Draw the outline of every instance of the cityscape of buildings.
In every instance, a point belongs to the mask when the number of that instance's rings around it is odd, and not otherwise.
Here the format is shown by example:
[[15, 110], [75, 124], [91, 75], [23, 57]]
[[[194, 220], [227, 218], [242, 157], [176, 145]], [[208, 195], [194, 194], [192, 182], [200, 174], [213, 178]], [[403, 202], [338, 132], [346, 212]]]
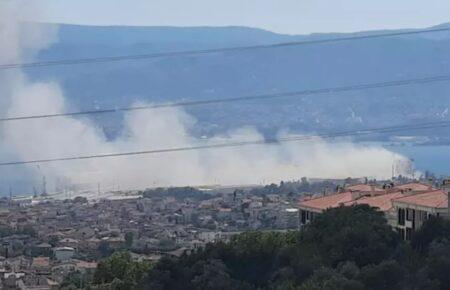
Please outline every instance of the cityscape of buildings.
[[157, 261], [165, 255], [179, 256], [214, 242], [227, 241], [234, 235], [251, 230], [284, 231], [300, 229], [322, 212], [330, 208], [366, 204], [383, 212], [390, 225], [406, 240], [410, 239], [412, 232], [420, 227], [423, 222], [431, 216], [449, 217], [449, 203], [447, 183], [438, 188], [434, 185], [423, 182], [410, 182], [399, 184], [366, 181], [358, 184], [339, 184], [330, 192], [328, 183], [315, 189], [315, 193], [286, 191], [284, 184], [252, 189], [238, 189], [212, 193], [190, 188], [147, 190], [143, 192], [126, 192], [116, 193], [116, 198], [89, 200], [84, 197], [62, 200], [53, 199], [48, 197], [15, 199], [3, 198], [0, 203], [0, 265], [1, 289], [57, 289], [69, 275], [76, 273], [88, 281], [93, 274], [99, 261], [116, 251], [125, 250], [130, 251], [136, 260]]
[[[71, 273], [76, 272], [82, 275], [92, 275], [99, 260], [118, 250], [130, 250], [136, 259], [156, 261], [164, 255], [172, 255], [177, 256], [215, 241], [226, 241], [232, 236], [248, 230], [275, 230], [298, 229], [299, 222], [295, 199], [274, 194], [263, 197], [237, 190], [230, 193], [214, 195], [202, 194], [198, 191], [193, 192], [202, 196], [181, 198], [142, 193], [138, 195], [123, 195], [116, 199], [87, 200], [84, 196], [65, 200], [24, 198], [13, 200], [5, 198], [0, 201], [0, 272], [3, 289], [58, 289], [60, 283]], [[191, 187], [180, 190], [192, 191]]]

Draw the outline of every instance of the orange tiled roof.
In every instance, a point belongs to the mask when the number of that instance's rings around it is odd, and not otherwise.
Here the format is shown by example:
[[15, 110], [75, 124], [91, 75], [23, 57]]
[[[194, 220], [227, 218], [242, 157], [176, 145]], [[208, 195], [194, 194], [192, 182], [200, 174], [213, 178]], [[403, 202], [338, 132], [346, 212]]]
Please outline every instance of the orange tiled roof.
[[352, 201], [353, 197], [351, 192], [342, 192], [344, 193], [339, 193], [331, 195], [316, 198], [300, 202], [300, 207], [312, 208], [321, 210], [325, 210], [325, 209], [338, 207], [348, 202]]
[[395, 199], [394, 201], [403, 203], [432, 208], [448, 208], [448, 194], [441, 190], [434, 190], [428, 192], [415, 194]]
[[392, 204], [392, 200], [400, 197], [405, 196], [400, 192], [393, 192], [395, 193], [382, 194], [384, 195], [371, 196], [363, 197], [359, 199], [346, 203], [346, 205], [361, 204], [366, 204], [372, 207], [375, 207], [382, 211], [386, 211], [390, 210], [393, 206]]
[[430, 185], [416, 182], [414, 183], [409, 183], [401, 185], [397, 185], [393, 188], [402, 190], [421, 191], [428, 191], [432, 189], [432, 186]]
[[345, 189], [351, 191], [357, 191], [368, 192], [379, 191], [383, 191], [383, 189], [377, 187], [369, 184], [356, 184], [358, 185], [354, 185], [346, 187]]
[[[394, 200], [409, 203], [421, 203], [420, 205], [432, 207], [439, 207], [435, 205], [447, 207], [447, 194], [441, 191], [439, 195], [437, 190], [433, 189], [431, 185], [419, 183], [409, 183], [396, 186], [388, 191], [366, 184], [362, 184], [346, 187], [348, 191], [302, 201], [299, 203], [299, 207], [321, 210], [338, 207], [342, 205], [363, 204], [378, 208], [383, 211], [388, 211], [393, 207], [392, 203]], [[406, 195], [408, 191], [411, 195]], [[434, 194], [426, 194], [432, 192]]]

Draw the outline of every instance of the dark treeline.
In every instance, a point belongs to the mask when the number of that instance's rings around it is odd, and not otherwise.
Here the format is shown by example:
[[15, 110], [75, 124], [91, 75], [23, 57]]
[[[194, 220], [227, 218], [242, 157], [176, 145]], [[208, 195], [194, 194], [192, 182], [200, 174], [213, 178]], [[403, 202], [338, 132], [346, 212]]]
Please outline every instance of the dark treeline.
[[[311, 194], [330, 192], [334, 192], [339, 185], [356, 183], [356, 181], [349, 179], [338, 181], [328, 180], [311, 182], [306, 178], [304, 177], [299, 180], [291, 181], [282, 181], [278, 184], [273, 183], [262, 187], [255, 187], [249, 190], [237, 189], [235, 193], [242, 194], [248, 192], [249, 194], [262, 196], [270, 194], [287, 195], [291, 195], [295, 196], [302, 195], [306, 193]], [[142, 192], [143, 197], [173, 197], [181, 200], [188, 198], [198, 200], [206, 200], [214, 197], [214, 193], [209, 193], [200, 189], [192, 187], [173, 187], [165, 188], [161, 187], [159, 188], [147, 189]]]
[[[273, 184], [267, 185], [263, 187], [255, 188], [251, 189], [249, 193], [255, 195], [279, 194], [290, 195], [302, 195], [307, 193], [310, 194], [323, 193], [328, 192], [326, 193], [334, 192], [339, 185], [345, 184], [345, 180], [340, 182], [329, 180], [310, 182], [307, 178], [303, 177], [301, 180], [295, 181], [282, 181], [279, 185]], [[352, 181], [350, 178], [346, 183], [351, 183]]]
[[199, 189], [192, 187], [170, 187], [168, 188], [160, 188], [148, 189], [143, 192], [142, 191], [143, 197], [166, 197], [170, 196], [179, 199], [183, 199], [190, 198], [198, 200], [202, 200], [211, 198], [212, 196]]
[[100, 264], [89, 289], [159, 289], [163, 290], [192, 289], [215, 289], [322, 290], [359, 290], [368, 289], [417, 290], [450, 289], [450, 222], [437, 218], [430, 219], [415, 235], [411, 242], [403, 242], [387, 223], [383, 214], [367, 206], [362, 205], [332, 209], [319, 216], [303, 230], [284, 233], [250, 232], [234, 237], [231, 242], [210, 244], [192, 254], [179, 257], [166, 257], [153, 265], [133, 262], [128, 252], [115, 254]]

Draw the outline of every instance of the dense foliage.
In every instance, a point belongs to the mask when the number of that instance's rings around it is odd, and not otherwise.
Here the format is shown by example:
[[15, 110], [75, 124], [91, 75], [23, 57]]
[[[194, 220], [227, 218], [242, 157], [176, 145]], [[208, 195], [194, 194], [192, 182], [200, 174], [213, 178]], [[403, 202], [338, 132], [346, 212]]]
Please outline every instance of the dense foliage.
[[[302, 195], [306, 193], [311, 194], [321, 193], [326, 192], [332, 192], [336, 190], [338, 186], [342, 185], [342, 182], [334, 182], [329, 180], [310, 182], [306, 177], [302, 177], [299, 181], [281, 181], [279, 185], [273, 184], [267, 185], [263, 187], [256, 187], [251, 189], [250, 192], [253, 195], [266, 195], [270, 194], [285, 195]], [[353, 183], [352, 179], [349, 178], [344, 181], [344, 183], [349, 184]]]
[[211, 244], [189, 255], [184, 255], [179, 258], [165, 257], [144, 273], [134, 266], [129, 266], [118, 260], [129, 257], [115, 256], [101, 263], [94, 280], [94, 285], [101, 286], [103, 282], [121, 283], [123, 278], [132, 289], [159, 289], [163, 290], [192, 289], [215, 289], [319, 290], [408, 289], [450, 289], [450, 222], [437, 218], [430, 219], [415, 235], [411, 243], [403, 242], [387, 223], [382, 214], [367, 206], [355, 206], [332, 209], [319, 216], [301, 231], [281, 233], [269, 232], [250, 232], [234, 237], [231, 242]]
[[142, 193], [144, 197], [165, 197], [170, 196], [178, 199], [193, 198], [191, 199], [201, 200], [210, 199], [212, 196], [199, 189], [192, 187], [170, 187], [168, 188], [161, 188], [147, 189]]
[[[99, 285], [115, 285], [116, 289], [127, 290], [137, 289], [138, 283], [150, 269], [150, 264], [146, 262], [134, 262], [132, 259], [130, 254], [126, 252], [116, 253], [101, 263], [99, 265], [93, 279], [93, 284], [98, 286]], [[97, 287], [91, 287], [95, 289]]]

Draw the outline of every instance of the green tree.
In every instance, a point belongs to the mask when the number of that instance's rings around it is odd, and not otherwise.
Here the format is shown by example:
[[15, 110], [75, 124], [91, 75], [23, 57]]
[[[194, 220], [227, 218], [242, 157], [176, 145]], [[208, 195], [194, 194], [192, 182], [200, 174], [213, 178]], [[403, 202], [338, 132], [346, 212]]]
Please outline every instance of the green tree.
[[127, 249], [131, 248], [132, 244], [133, 244], [134, 236], [132, 232], [127, 232], [125, 235], [125, 245]]
[[190, 254], [185, 254], [178, 258], [164, 257], [151, 268], [145, 264], [133, 262], [129, 254], [122, 253], [114, 254], [99, 265], [94, 281], [93, 289], [186, 290], [209, 289], [248, 289], [293, 290], [375, 290], [379, 289], [438, 290], [448, 289], [450, 282], [450, 243], [448, 237], [450, 229], [443, 220], [432, 220], [426, 223], [414, 238], [412, 246], [400, 240], [398, 236], [387, 223], [382, 213], [365, 205], [328, 209], [302, 230], [282, 233], [268, 232], [249, 232], [233, 237], [229, 243], [221, 242], [210, 244]]
[[426, 260], [426, 269], [428, 276], [431, 281], [435, 281], [439, 285], [437, 289], [449, 289], [450, 283], [450, 241], [445, 239], [440, 241], [435, 241], [430, 244], [428, 254]]
[[333, 269], [327, 268], [321, 268], [314, 272], [311, 278], [309, 279], [298, 288], [298, 290], [364, 290], [364, 285], [360, 282], [355, 280], [349, 279], [342, 274]]
[[339, 263], [347, 261], [355, 262], [359, 267], [371, 264], [377, 264], [386, 259], [392, 258], [396, 248], [400, 243], [399, 237], [387, 223], [383, 213], [375, 209], [365, 205], [357, 205], [359, 206], [342, 207], [331, 209], [320, 215], [310, 224], [306, 228], [302, 233], [301, 238], [301, 246], [310, 256], [317, 257], [321, 264], [333, 267], [337, 266]]
[[430, 217], [422, 226], [419, 230], [414, 233], [411, 243], [414, 248], [422, 252], [427, 251], [429, 245], [434, 241], [438, 239], [445, 239], [450, 240], [450, 221], [443, 219], [439, 217]]
[[103, 257], [107, 257], [111, 255], [113, 251], [110, 247], [108, 242], [106, 241], [101, 241], [98, 247], [98, 250], [102, 258]]
[[150, 264], [146, 262], [134, 262], [131, 257], [130, 253], [126, 252], [112, 254], [110, 257], [99, 263], [98, 267], [94, 275], [93, 282], [94, 285], [99, 285], [113, 283], [121, 286], [116, 289], [129, 290], [135, 289], [138, 284], [143, 278], [150, 268]]
[[384, 261], [377, 265], [369, 265], [361, 269], [361, 272], [359, 276], [360, 281], [369, 289], [374, 290], [397, 289], [402, 289], [405, 280], [406, 270], [398, 262], [391, 260], [387, 261]]
[[90, 279], [84, 274], [78, 271], [76, 271], [69, 274], [60, 285], [60, 288], [65, 290], [74, 289], [82, 289], [88, 285]]
[[232, 279], [229, 273], [229, 269], [225, 266], [221, 260], [214, 260], [207, 261], [200, 261], [193, 267], [199, 269], [199, 274], [195, 276], [192, 280], [192, 284], [195, 290], [220, 290], [237, 289], [241, 288], [238, 281]]
[[57, 236], [52, 236], [51, 238], [50, 236], [49, 243], [52, 247], [56, 247], [58, 244], [59, 239], [58, 238]]
[[83, 204], [88, 203], [88, 199], [85, 197], [78, 196], [73, 199], [73, 203], [78, 203]]

